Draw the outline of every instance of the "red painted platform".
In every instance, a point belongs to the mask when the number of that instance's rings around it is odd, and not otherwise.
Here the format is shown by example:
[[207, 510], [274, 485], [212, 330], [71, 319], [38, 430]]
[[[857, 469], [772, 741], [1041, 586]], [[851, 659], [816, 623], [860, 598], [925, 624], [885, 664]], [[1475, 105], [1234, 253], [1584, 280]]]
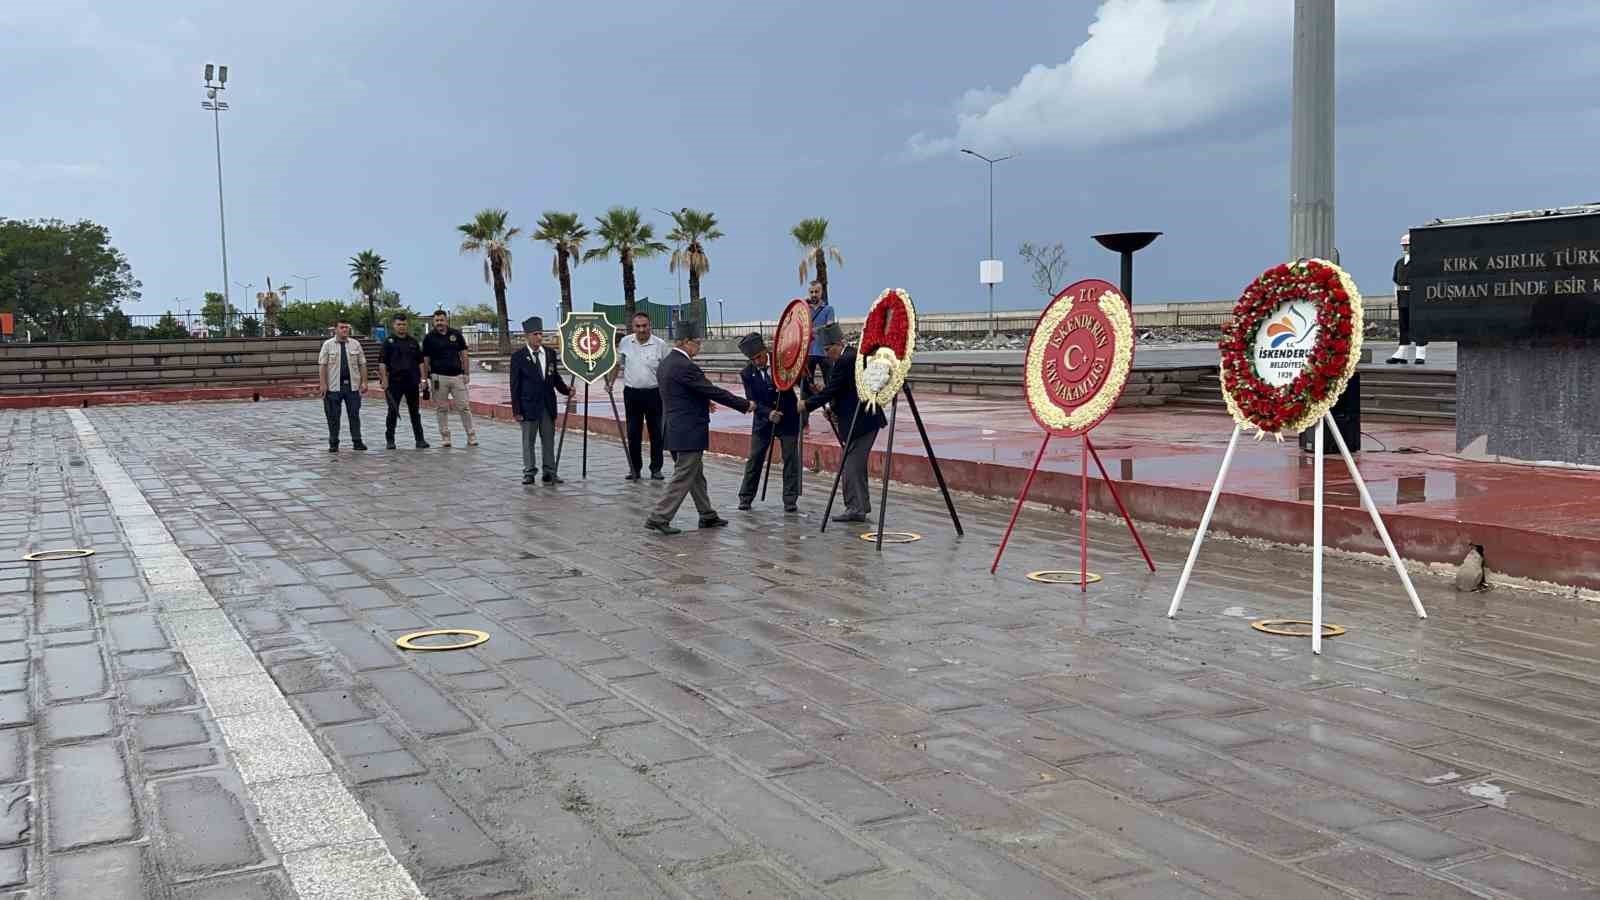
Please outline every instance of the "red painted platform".
[[271, 384], [209, 388], [197, 387], [133, 390], [90, 391], [0, 396], [0, 409], [19, 409], [57, 407], [84, 407], [106, 405], [281, 399], [294, 399], [318, 396], [320, 391], [315, 381], [305, 383]]
[[[1454, 428], [1430, 425], [1369, 422], [1358, 463], [1401, 554], [1423, 562], [1458, 563], [1473, 545], [1482, 547], [1490, 569], [1507, 575], [1600, 590], [1600, 472], [1477, 462], [1453, 458]], [[1227, 416], [1203, 410], [1158, 408], [1117, 410], [1093, 434], [1093, 440], [1125, 503], [1138, 520], [1186, 528], [1197, 526], [1233, 425]], [[1042, 438], [1023, 401], [941, 396], [918, 399], [945, 476], [953, 488], [990, 497], [1015, 499]], [[1309, 544], [1312, 533], [1312, 460], [1293, 443], [1242, 437], [1212, 527], [1234, 535]], [[1328, 502], [1324, 527], [1328, 546], [1379, 555], [1385, 552], [1341, 459], [1330, 444], [1325, 473]], [[1079, 441], [1054, 439], [1029, 496], [1032, 501], [1069, 509], [1078, 505]], [[894, 479], [930, 487], [936, 484], [904, 402], [895, 435]], [[718, 406], [713, 417], [712, 451], [739, 456], [748, 452], [749, 417]], [[504, 378], [478, 376], [472, 387], [474, 413], [510, 419]], [[808, 467], [817, 453], [825, 470], [837, 466], [839, 447], [819, 416], [804, 449]], [[607, 395], [597, 389], [591, 395], [590, 431], [610, 435], [617, 433]], [[1090, 504], [1098, 511], [1115, 513], [1115, 506], [1091, 463]], [[880, 435], [873, 455], [872, 470], [880, 473], [887, 434]], [[1040, 527], [1042, 515], [1025, 513], [1018, 528]], [[1181, 567], [1182, 559], [1167, 559], [1156, 564]], [[581, 406], [573, 412], [573, 429], [580, 420]]]

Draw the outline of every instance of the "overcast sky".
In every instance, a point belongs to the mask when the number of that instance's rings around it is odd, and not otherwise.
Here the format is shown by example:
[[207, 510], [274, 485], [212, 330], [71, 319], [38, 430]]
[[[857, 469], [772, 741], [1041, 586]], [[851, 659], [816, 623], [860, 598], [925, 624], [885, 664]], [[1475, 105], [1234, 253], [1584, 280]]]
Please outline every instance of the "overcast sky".
[[[1116, 277], [1116, 261], [1087, 236], [1111, 230], [1162, 230], [1166, 235], [1138, 259], [1139, 301], [1222, 299], [1286, 255], [1291, 0], [1009, 0], [1002, 4], [816, 0], [803, 4], [738, 2], [570, 4], [482, 1], [471, 4], [330, 0], [111, 2], [0, 2], [0, 217], [88, 218], [108, 225], [145, 287], [137, 313], [198, 307], [200, 293], [221, 286], [212, 121], [200, 108], [203, 63], [231, 65], [222, 132], [231, 280], [257, 284], [311, 274], [313, 296], [348, 294], [347, 258], [370, 247], [389, 260], [387, 283], [415, 308], [493, 300], [476, 261], [458, 257], [455, 226], [484, 206], [504, 206], [527, 231], [543, 209], [579, 210], [588, 220], [613, 204], [637, 205], [666, 230], [654, 207], [714, 210], [728, 237], [711, 245], [707, 296], [726, 298], [728, 320], [773, 315], [801, 291], [790, 226], [805, 216], [826, 216], [846, 265], [831, 271], [834, 303], [857, 313], [884, 287], [904, 287], [926, 311], [982, 309], [976, 262], [986, 254], [986, 171], [959, 146], [1018, 156], [996, 167], [996, 245], [1008, 273], [996, 296], [1001, 309], [1041, 306], [1015, 250], [1019, 241], [1066, 242], [1073, 277]], [[1600, 3], [1572, 0], [1339, 0], [1337, 230], [1343, 260], [1367, 292], [1384, 294], [1402, 230], [1429, 218], [1600, 200], [1594, 161], [1600, 146]], [[516, 245], [511, 315], [552, 314], [558, 298], [547, 251], [524, 237]], [[617, 263], [596, 261], [577, 270], [577, 306], [621, 300]], [[640, 295], [672, 303], [678, 287], [663, 260], [640, 263]]]

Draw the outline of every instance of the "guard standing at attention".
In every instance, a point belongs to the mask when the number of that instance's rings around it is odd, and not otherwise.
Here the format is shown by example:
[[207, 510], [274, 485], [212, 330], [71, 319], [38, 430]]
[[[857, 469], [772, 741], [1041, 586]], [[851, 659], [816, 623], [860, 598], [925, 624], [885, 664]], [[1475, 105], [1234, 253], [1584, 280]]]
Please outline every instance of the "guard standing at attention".
[[395, 449], [395, 435], [401, 399], [405, 400], [417, 450], [431, 446], [425, 441], [419, 409], [422, 351], [419, 342], [409, 334], [409, 323], [406, 313], [398, 313], [393, 320], [394, 333], [385, 339], [380, 352], [379, 378], [387, 403], [386, 430], [386, 449]]
[[699, 321], [681, 321], [674, 349], [661, 360], [657, 371], [664, 410], [666, 444], [674, 459], [674, 473], [660, 500], [645, 522], [646, 527], [665, 535], [680, 534], [670, 523], [687, 496], [692, 496], [699, 516], [699, 528], [724, 527], [728, 522], [717, 514], [710, 501], [703, 469], [703, 455], [709, 444], [710, 403], [714, 402], [748, 413], [753, 404], [711, 383], [692, 358], [700, 352], [702, 331]]
[[538, 469], [535, 460], [535, 439], [542, 441], [543, 482], [547, 484], [563, 483], [556, 472], [554, 423], [558, 408], [555, 392], [569, 396], [570, 388], [561, 377], [558, 357], [554, 349], [543, 346], [543, 325], [541, 317], [534, 316], [524, 319], [525, 345], [513, 353], [510, 359], [510, 389], [514, 418], [521, 423], [523, 470], [522, 484], [534, 484]]
[[1402, 256], [1396, 261], [1393, 272], [1399, 330], [1399, 343], [1393, 355], [1387, 360], [1386, 364], [1406, 364], [1415, 352], [1414, 364], [1425, 365], [1427, 340], [1413, 342], [1411, 331], [1409, 268], [1409, 231], [1400, 238]]
[[808, 392], [804, 408], [809, 412], [827, 404], [833, 413], [844, 449], [841, 478], [845, 512], [834, 516], [834, 522], [865, 522], [871, 510], [868, 471], [869, 456], [879, 430], [887, 424], [881, 410], [869, 410], [862, 407], [855, 383], [856, 347], [846, 347], [843, 331], [836, 322], [830, 322], [819, 332], [829, 361], [827, 384], [821, 391], [810, 392], [809, 382], [803, 382], [802, 390]]
[[795, 390], [779, 391], [774, 384], [769, 367], [769, 353], [759, 332], [752, 332], [739, 340], [739, 348], [750, 362], [741, 372], [746, 398], [754, 404], [751, 445], [739, 494], [738, 510], [750, 510], [755, 498], [774, 436], [779, 439], [783, 460], [783, 503], [785, 513], [798, 513], [797, 501], [801, 491], [801, 464], [798, 443], [801, 422]]

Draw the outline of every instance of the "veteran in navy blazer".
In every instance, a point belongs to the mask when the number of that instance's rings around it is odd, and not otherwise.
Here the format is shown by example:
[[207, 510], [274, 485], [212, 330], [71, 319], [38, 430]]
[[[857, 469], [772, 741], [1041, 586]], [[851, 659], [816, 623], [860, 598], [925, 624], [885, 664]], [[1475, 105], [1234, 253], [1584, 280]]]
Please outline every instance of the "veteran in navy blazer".
[[710, 404], [714, 402], [745, 412], [749, 412], [753, 404], [711, 383], [692, 358], [699, 353], [702, 333], [700, 323], [691, 320], [680, 323], [674, 349], [660, 361], [657, 374], [664, 410], [665, 445], [674, 456], [674, 473], [660, 501], [645, 522], [646, 527], [667, 535], [680, 533], [670, 523], [687, 495], [695, 501], [701, 528], [719, 527], [728, 524], [716, 512], [709, 499], [703, 469], [703, 454], [709, 445]]
[[543, 325], [541, 317], [535, 316], [524, 320], [525, 344], [510, 356], [510, 392], [514, 418], [522, 424], [523, 484], [533, 484], [538, 474], [534, 449], [535, 439], [542, 441], [543, 482], [547, 484], [562, 483], [556, 472], [554, 441], [555, 435], [554, 423], [558, 410], [556, 394], [570, 395], [571, 388], [562, 379], [558, 355], [554, 349], [543, 346]]
[[783, 498], [785, 513], [798, 513], [797, 501], [801, 491], [801, 463], [798, 439], [801, 427], [798, 401], [794, 389], [778, 390], [769, 367], [770, 355], [761, 334], [752, 331], [739, 341], [739, 347], [750, 362], [740, 373], [746, 396], [754, 405], [751, 443], [744, 476], [739, 493], [739, 510], [751, 510], [774, 436], [779, 440], [783, 459]]
[[[835, 415], [844, 448], [841, 478], [845, 512], [834, 516], [833, 522], [865, 522], [871, 509], [868, 476], [869, 455], [879, 430], [888, 425], [881, 410], [869, 410], [862, 405], [855, 384], [856, 348], [846, 346], [843, 331], [836, 323], [829, 323], [821, 331], [826, 353], [830, 361], [826, 387], [807, 396], [805, 407], [808, 413], [826, 404]], [[847, 437], [843, 433], [845, 429], [851, 430]]]

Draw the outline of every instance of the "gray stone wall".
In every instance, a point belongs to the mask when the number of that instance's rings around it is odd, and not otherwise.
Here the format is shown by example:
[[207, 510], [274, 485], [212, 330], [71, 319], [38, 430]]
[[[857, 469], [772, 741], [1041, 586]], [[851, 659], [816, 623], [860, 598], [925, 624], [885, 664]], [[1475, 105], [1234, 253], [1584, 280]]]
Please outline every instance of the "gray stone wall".
[[1530, 461], [1553, 461], [1600, 466], [1600, 343], [1577, 340], [1559, 342], [1523, 340], [1496, 344], [1461, 343], [1458, 348], [1457, 389], [1457, 450], [1468, 455]]

